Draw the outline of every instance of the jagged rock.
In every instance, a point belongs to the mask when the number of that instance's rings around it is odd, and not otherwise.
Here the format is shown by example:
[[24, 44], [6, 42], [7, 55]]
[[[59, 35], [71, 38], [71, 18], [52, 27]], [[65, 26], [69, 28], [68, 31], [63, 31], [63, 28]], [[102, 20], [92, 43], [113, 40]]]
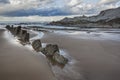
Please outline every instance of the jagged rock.
[[6, 29], [8, 29], [12, 34], [13, 32], [13, 28], [14, 30], [13, 24], [12, 26], [8, 25], [6, 25]]
[[19, 26], [15, 28], [15, 35], [18, 35], [19, 34], [21, 30], [21, 26]]
[[22, 38], [22, 41], [25, 42], [29, 42], [30, 34], [29, 33], [25, 33]]
[[11, 32], [15, 37], [16, 34], [15, 33], [16, 27], [13, 27], [12, 31]]
[[46, 48], [41, 48], [40, 50], [45, 56], [47, 53], [45, 49]]
[[38, 50], [39, 52], [42, 47], [41, 40], [39, 39], [34, 41], [33, 40], [32, 45], [33, 49], [38, 52]]
[[46, 54], [48, 56], [53, 56], [55, 52], [59, 52], [59, 49], [57, 45], [48, 44], [45, 48]]
[[19, 34], [19, 37], [23, 37], [22, 36], [27, 33], [27, 31], [25, 30], [21, 30]]
[[10, 25], [6, 25], [6, 29], [10, 30], [11, 26], [10, 28]]
[[29, 42], [30, 35], [31, 34], [27, 33], [27, 30], [23, 30], [22, 31], [21, 26], [15, 27], [14, 28], [12, 24], [11, 28], [10, 25], [7, 25], [6, 27], [13, 35], [18, 37], [20, 41], [21, 40], [23, 43]]
[[61, 64], [66, 64], [68, 61], [67, 57], [66, 59], [63, 55], [61, 55], [57, 52], [56, 52], [53, 57], [53, 59], [57, 62]]

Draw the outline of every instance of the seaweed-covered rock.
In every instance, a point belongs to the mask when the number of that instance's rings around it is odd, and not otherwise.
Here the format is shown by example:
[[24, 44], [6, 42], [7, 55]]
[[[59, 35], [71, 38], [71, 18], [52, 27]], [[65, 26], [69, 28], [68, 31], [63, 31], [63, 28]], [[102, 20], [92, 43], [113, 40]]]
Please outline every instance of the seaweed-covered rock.
[[53, 56], [55, 52], [59, 52], [59, 49], [57, 45], [48, 44], [45, 48], [46, 54], [48, 56]]
[[56, 52], [53, 57], [53, 59], [57, 62], [61, 64], [66, 64], [68, 61], [67, 57], [66, 59], [63, 55], [61, 55], [57, 52]]
[[38, 50], [39, 52], [42, 47], [41, 40], [39, 39], [34, 41], [33, 40], [32, 45], [33, 49], [38, 52]]

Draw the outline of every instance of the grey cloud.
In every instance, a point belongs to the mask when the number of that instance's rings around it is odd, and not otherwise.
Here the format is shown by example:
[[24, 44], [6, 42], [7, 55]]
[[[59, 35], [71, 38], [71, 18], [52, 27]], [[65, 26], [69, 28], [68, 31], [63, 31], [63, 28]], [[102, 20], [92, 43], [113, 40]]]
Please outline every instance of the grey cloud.
[[9, 0], [0, 0], [0, 3], [10, 3]]
[[119, 0], [101, 0], [100, 3], [101, 4], [107, 5], [112, 4], [117, 4], [115, 3], [119, 2]]
[[[101, 11], [101, 10], [110, 8], [112, 7], [108, 5], [115, 3], [114, 4], [116, 3], [120, 0], [102, 0], [96, 4], [94, 3], [90, 5], [91, 4], [83, 2], [83, 0], [63, 0], [64, 3], [56, 3], [57, 0], [18, 0], [21, 2], [18, 6], [18, 4], [14, 6], [11, 2], [9, 6], [9, 4], [7, 5], [1, 5], [0, 14], [2, 16], [10, 16], [8, 17], [13, 16], [13, 17], [16, 16], [20, 17], [25, 16], [32, 16], [36, 15], [43, 16], [52, 16], [67, 15], [81, 15], [85, 14], [87, 15], [92, 14], [90, 15], [95, 14]], [[0, 3], [9, 3], [9, 0], [0, 0]], [[58, 4], [62, 5], [61, 6], [60, 8]], [[116, 5], [113, 5], [113, 6], [114, 7]]]

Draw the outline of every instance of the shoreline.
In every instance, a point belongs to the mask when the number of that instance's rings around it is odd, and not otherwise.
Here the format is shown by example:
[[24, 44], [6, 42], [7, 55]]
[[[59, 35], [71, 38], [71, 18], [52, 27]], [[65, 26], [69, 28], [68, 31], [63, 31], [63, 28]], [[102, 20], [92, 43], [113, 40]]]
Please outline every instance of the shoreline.
[[[84, 36], [86, 35], [80, 34], [70, 35], [62, 33], [55, 33], [53, 32], [49, 33], [49, 32], [44, 35], [46, 36], [42, 38], [42, 41], [45, 42], [51, 43], [58, 44], [61, 49], [65, 49], [70, 56], [73, 56], [71, 57], [77, 61], [74, 63], [73, 70], [74, 71], [77, 73], [75, 74], [80, 76], [76, 76], [71, 73], [72, 69], [68, 71], [69, 73], [69, 75], [63, 74], [67, 76], [71, 75], [71, 77], [65, 77], [67, 78], [62, 80], [74, 80], [75, 78], [75, 77], [82, 80], [94, 80], [98, 79], [103, 80], [114, 80], [114, 79], [118, 80], [120, 79], [119, 74], [120, 74], [119, 67], [120, 67], [119, 60], [119, 55], [120, 49], [119, 51], [120, 43], [119, 44], [120, 39], [117, 40], [119, 41], [113, 40], [109, 40], [109, 38], [104, 40], [99, 40], [101, 38], [97, 38], [99, 39], [97, 40], [94, 40], [94, 37], [88, 38], [92, 35], [86, 36], [89, 37], [85, 39], [79, 38], [75, 38], [75, 36], [78, 37], [82, 37], [82, 35]], [[64, 75], [59, 75], [58, 78], [59, 78]], [[64, 72], [62, 72], [58, 74], [62, 74]], [[88, 34], [90, 33], [86, 33], [84, 34]], [[54, 69], [56, 69], [55, 67]], [[104, 34], [103, 35], [104, 37]], [[69, 66], [68, 67], [69, 69]], [[111, 75], [112, 74], [114, 75]], [[115, 75], [116, 74], [118, 75]], [[110, 75], [112, 76], [109, 76]]]
[[[93, 34], [85, 32], [85, 35], [81, 34], [81, 32], [79, 31], [73, 31], [69, 33], [69, 31], [67, 32], [65, 30], [61, 30], [58, 32], [55, 30], [51, 32], [46, 30], [45, 33], [43, 30], [43, 36], [42, 34], [41, 40], [44, 46], [47, 43], [57, 44], [62, 52], [70, 58], [69, 62], [62, 68], [57, 65], [52, 65], [52, 63], [44, 56], [40, 54], [42, 53], [37, 53], [28, 46], [22, 46], [22, 44], [20, 48], [20, 46], [15, 47], [17, 46], [9, 43], [5, 41], [6, 42], [2, 41], [7, 45], [9, 45], [7, 48], [8, 50], [0, 49], [0, 51], [5, 52], [3, 53], [7, 52], [6, 57], [10, 51], [10, 53], [13, 52], [12, 55], [13, 56], [17, 54], [15, 53], [19, 53], [23, 52], [25, 53], [19, 54], [25, 61], [26, 63], [26, 60], [34, 67], [31, 68], [37, 67], [37, 68], [35, 72], [30, 74], [35, 74], [38, 72], [37, 70], [42, 69], [41, 66], [46, 68], [42, 70], [44, 73], [42, 73], [46, 76], [39, 77], [39, 79], [52, 80], [94, 80], [98, 79], [105, 80], [111, 80], [115, 79], [118, 80], [120, 79], [119, 74], [120, 74], [119, 67], [120, 67], [119, 60], [119, 55], [120, 50], [119, 49], [120, 45], [119, 41], [120, 39], [118, 39], [118, 41], [113, 40], [109, 40], [109, 38], [105, 40], [96, 40], [92, 39], [95, 37], [89, 37], [95, 34]], [[16, 49], [21, 52], [9, 50], [9, 46], [13, 47], [13, 50]], [[88, 37], [88, 39], [76, 38], [77, 37], [82, 37], [82, 35]], [[21, 65], [14, 67], [21, 69], [19, 66], [24, 66], [25, 64], [23, 65], [20, 61], [20, 64]], [[37, 35], [37, 33], [31, 37], [34, 39], [34, 37], [32, 37]], [[3, 59], [4, 64], [8, 63], [6, 62], [4, 62], [4, 59]], [[34, 65], [38, 65], [39, 63], [39, 67], [38, 67]], [[100, 38], [97, 34], [98, 39], [100, 39]], [[102, 34], [103, 37], [106, 34]], [[14, 69], [13, 69], [9, 71], [14, 71]], [[15, 63], [15, 65], [18, 64], [19, 64], [19, 63]], [[32, 64], [36, 63], [37, 64], [33, 65]], [[26, 66], [30, 68], [32, 67], [28, 66]], [[48, 75], [50, 77], [45, 77]], [[64, 34], [63, 32], [65, 32], [67, 33]], [[27, 75], [28, 75], [28, 73], [24, 74]], [[28, 80], [27, 77], [26, 75], [26, 79]], [[35, 80], [33, 79], [31, 78], [31, 80]], [[19, 56], [15, 56], [18, 57], [19, 59]], [[7, 69], [9, 70], [8, 66]], [[18, 60], [15, 61], [18, 62]], [[14, 62], [13, 60], [12, 64]], [[20, 78], [19, 75], [18, 78]], [[31, 31], [30, 33], [32, 34]], [[19, 70], [18, 73], [20, 72]], [[41, 72], [39, 73], [42, 74]], [[50, 28], [49, 30], [51, 30]], [[109, 32], [108, 34], [110, 34]], [[0, 39], [2, 39], [1, 37]], [[1, 40], [0, 42], [1, 44]], [[25, 59], [26, 57], [27, 59]], [[32, 57], [32, 61], [31, 59]], [[24, 70], [23, 72], [25, 72]], [[5, 78], [4, 80], [6, 80]], [[89, 36], [86, 36], [87, 35]], [[31, 49], [28, 49], [29, 48]], [[11, 58], [10, 59], [11, 61]], [[2, 75], [2, 72], [1, 73]], [[115, 75], [116, 74], [118, 75]], [[110, 75], [112, 76], [109, 76]]]
[[[24, 47], [25, 46], [20, 45], [20, 47], [17, 43], [17, 45], [13, 44], [10, 43], [12, 42], [8, 42], [8, 40], [2, 37], [2, 33], [4, 33], [0, 31], [0, 36], [1, 34], [0, 41], [1, 46], [0, 51], [0, 66], [1, 64], [0, 71], [0, 79], [3, 80], [14, 80], [18, 79], [25, 80], [34, 80], [34, 79], [38, 80], [42, 79], [43, 80], [56, 80], [56, 79], [53, 74], [53, 73], [50, 68], [47, 62], [47, 61], [43, 55], [38, 55], [36, 52]], [[46, 77], [47, 76], [49, 77]]]

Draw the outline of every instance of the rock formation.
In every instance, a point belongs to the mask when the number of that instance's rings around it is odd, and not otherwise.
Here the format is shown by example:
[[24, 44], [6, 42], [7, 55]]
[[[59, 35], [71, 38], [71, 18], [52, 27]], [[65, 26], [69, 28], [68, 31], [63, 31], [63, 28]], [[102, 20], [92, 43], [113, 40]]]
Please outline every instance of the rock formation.
[[42, 46], [40, 39], [33, 41], [32, 44], [33, 49], [38, 52], [39, 51], [41, 51], [39, 50], [43, 47]]
[[88, 16], [83, 16], [71, 18], [65, 18], [59, 21], [54, 21], [49, 23], [50, 25], [54, 25], [67, 26], [75, 27], [86, 28], [120, 28], [120, 7], [116, 8], [115, 8], [102, 11], [97, 15], [93, 16], [90, 16], [86, 17]]
[[58, 45], [54, 44], [56, 45], [48, 44], [46, 47], [41, 49], [41, 52], [47, 56], [47, 58], [48, 56], [50, 60], [50, 57], [52, 61], [53, 60], [58, 63], [61, 64], [65, 65], [68, 61], [69, 60], [62, 55], [60, 55]]
[[19, 36], [20, 37], [21, 37], [28, 32], [25, 30], [21, 30]]
[[20, 39], [18, 40], [22, 40], [20, 41], [27, 43], [25, 42], [29, 42], [30, 35], [31, 34], [27, 33], [27, 30], [23, 30], [22, 31], [21, 26], [15, 27], [8, 25], [7, 24], [6, 29], [7, 29], [15, 36], [16, 36]]
[[[42, 48], [42, 44], [40, 39], [36, 39], [38, 40], [34, 40], [32, 43], [32, 46], [34, 50], [38, 52], [42, 52], [48, 59], [49, 57], [49, 60], [53, 61], [59, 64], [65, 65], [68, 61], [68, 59], [64, 57], [64, 56], [59, 53], [59, 49], [58, 45], [54, 44], [47, 44], [45, 48]], [[28, 31], [26, 30], [21, 29], [21, 26], [15, 27], [12, 26], [12, 27], [9, 25], [7, 25], [6, 28], [7, 29], [15, 36], [17, 36], [21, 42], [22, 41], [24, 43], [25, 43], [29, 42], [30, 34], [26, 32]]]
[[49, 44], [45, 46], [47, 47], [43, 48], [42, 47], [40, 39], [37, 40], [33, 41], [32, 44], [33, 49], [38, 52], [42, 52], [45, 56], [46, 55], [47, 58], [49, 58], [49, 60], [57, 62], [57, 63], [65, 65], [68, 61], [69, 60], [62, 55], [60, 55], [58, 45], [54, 44]]
[[63, 55], [61, 55], [57, 52], [56, 52], [53, 57], [54, 60], [61, 64], [66, 64], [68, 61], [67, 57], [66, 59]]
[[26, 33], [24, 34], [23, 34], [22, 38], [21, 38], [23, 42], [29, 42], [30, 35], [28, 34], [30, 33]]
[[19, 34], [21, 30], [21, 26], [19, 26], [15, 28], [15, 35], [18, 35]]
[[59, 50], [58, 45], [55, 45], [49, 44], [45, 47], [46, 55], [49, 56], [53, 56], [55, 54], [53, 53], [59, 52]]

